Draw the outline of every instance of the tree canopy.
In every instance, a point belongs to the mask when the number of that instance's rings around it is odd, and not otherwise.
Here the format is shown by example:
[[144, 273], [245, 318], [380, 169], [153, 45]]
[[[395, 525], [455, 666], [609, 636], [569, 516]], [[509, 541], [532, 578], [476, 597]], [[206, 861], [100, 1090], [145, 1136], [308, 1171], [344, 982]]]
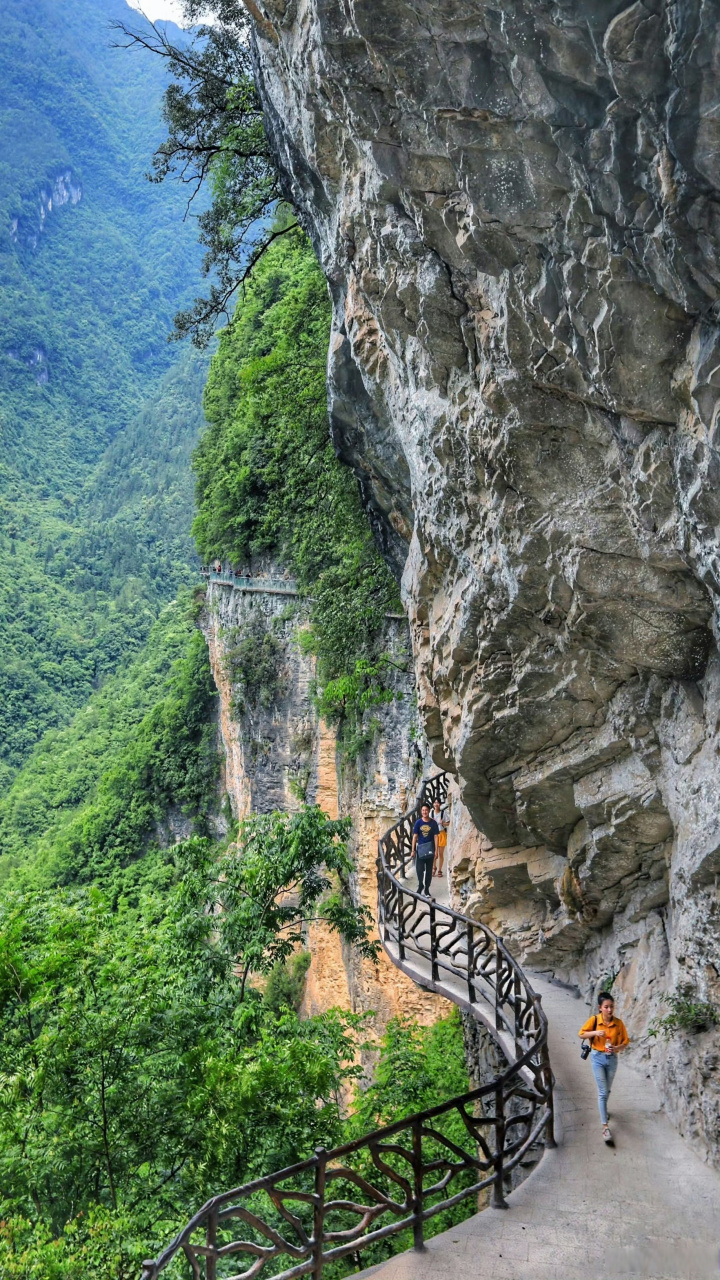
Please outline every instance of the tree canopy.
[[370, 949], [363, 914], [338, 906], [327, 873], [328, 862], [338, 874], [347, 868], [343, 826], [310, 809], [292, 818], [249, 819], [238, 844], [219, 864], [212, 842], [196, 836], [173, 850], [175, 885], [169, 893], [145, 892], [136, 905], [109, 902], [98, 888], [6, 893], [0, 903], [0, 1266], [3, 1276], [56, 1274], [21, 1268], [24, 1249], [38, 1268], [45, 1253], [71, 1270], [95, 1244], [101, 1256], [96, 1275], [112, 1280], [132, 1274], [153, 1241], [158, 1245], [214, 1190], [287, 1165], [316, 1144], [332, 1145], [342, 1136], [341, 1092], [358, 1073], [355, 1057], [361, 1019], [337, 1012], [300, 1022], [293, 1008], [266, 1005], [261, 990], [247, 978], [267, 972], [292, 953], [307, 915], [319, 913], [351, 942]]
[[219, 320], [231, 320], [231, 302], [268, 245], [288, 231], [294, 219], [271, 223], [282, 195], [280, 178], [263, 126], [262, 107], [253, 76], [250, 53], [250, 25], [246, 9], [237, 3], [198, 4], [190, 0], [183, 6], [188, 24], [211, 14], [217, 19], [212, 25], [202, 21], [182, 42], [171, 39], [165, 24], [138, 27], [123, 21], [114, 23], [119, 44], [151, 51], [163, 58], [173, 79], [164, 95], [163, 114], [168, 133], [154, 155], [153, 176], [157, 183], [174, 176], [187, 188], [189, 206], [204, 186], [210, 198], [198, 217], [200, 240], [205, 248], [203, 271], [210, 278], [208, 293], [175, 317], [175, 337], [191, 336], [196, 345], [204, 348], [213, 336]]

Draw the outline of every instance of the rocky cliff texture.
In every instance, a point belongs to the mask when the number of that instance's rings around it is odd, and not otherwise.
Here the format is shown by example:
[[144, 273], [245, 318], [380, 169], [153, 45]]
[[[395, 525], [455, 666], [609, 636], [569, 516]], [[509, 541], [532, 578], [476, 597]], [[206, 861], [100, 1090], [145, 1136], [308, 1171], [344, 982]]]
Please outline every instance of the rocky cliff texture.
[[[300, 600], [265, 590], [241, 591], [212, 581], [200, 624], [208, 641], [213, 675], [220, 693], [220, 729], [225, 758], [224, 786], [236, 817], [277, 809], [292, 811], [304, 801], [319, 804], [330, 817], [349, 815], [352, 819], [352, 849], [357, 870], [352, 893], [375, 914], [377, 894], [376, 867], [378, 837], [415, 801], [421, 774], [423, 758], [416, 745], [418, 725], [411, 677], [398, 675], [400, 699], [376, 710], [379, 726], [361, 762], [351, 763], [338, 754], [334, 730], [318, 719], [310, 694], [315, 659], [301, 650], [300, 637], [306, 620]], [[308, 944], [312, 959], [307, 976], [303, 1008], [310, 1015], [336, 1006], [359, 1012], [375, 1011], [375, 1032], [379, 1034], [390, 1018], [400, 1014], [426, 1024], [448, 1014], [448, 1002], [420, 989], [382, 954], [378, 967], [359, 959], [323, 926], [317, 924], [309, 929]], [[406, 624], [389, 621], [386, 642], [389, 652], [407, 650]], [[255, 681], [245, 678], [249, 667], [263, 676]]]
[[[530, 960], [580, 982], [587, 993], [604, 977], [615, 976], [632, 1029], [641, 1041], [661, 991], [686, 982], [699, 998], [720, 1001], [720, 844], [718, 742], [720, 679], [715, 629], [720, 586], [717, 403], [720, 386], [718, 295], [720, 284], [720, 21], [717, 6], [698, 0], [563, 0], [382, 0], [257, 0], [253, 5], [257, 72], [271, 135], [290, 195], [311, 233], [330, 284], [335, 312], [329, 367], [333, 430], [339, 450], [357, 470], [389, 555], [403, 572], [422, 713], [435, 760], [456, 775], [468, 838], [457, 851], [457, 890]], [[720, 1159], [719, 1035], [682, 1035], [652, 1056], [670, 1111], [700, 1149]]]
[[18, 215], [11, 219], [10, 232], [12, 241], [31, 249], [36, 249], [40, 235], [44, 232], [48, 215], [65, 204], [77, 205], [83, 197], [82, 185], [75, 177], [71, 169], [65, 169], [48, 179], [40, 186], [36, 200], [36, 206], [32, 214]]

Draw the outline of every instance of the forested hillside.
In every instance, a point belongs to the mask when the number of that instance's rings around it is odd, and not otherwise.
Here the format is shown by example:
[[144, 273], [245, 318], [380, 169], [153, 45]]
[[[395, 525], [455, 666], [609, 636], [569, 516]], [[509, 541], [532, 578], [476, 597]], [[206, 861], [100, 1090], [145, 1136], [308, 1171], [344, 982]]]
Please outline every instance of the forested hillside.
[[0, 790], [46, 731], [64, 723], [111, 671], [144, 641], [160, 606], [194, 575], [189, 529], [192, 498], [189, 458], [200, 427], [204, 361], [167, 343], [175, 311], [192, 293], [200, 261], [193, 218], [183, 223], [184, 193], [177, 188], [150, 185], [145, 176], [162, 133], [160, 105], [166, 79], [162, 62], [146, 53], [113, 48], [112, 19], [140, 18], [122, 0], [6, 0], [0, 41]]
[[[159, 848], [190, 829], [185, 810], [201, 821], [217, 803], [218, 758], [213, 720], [216, 693], [210, 673], [205, 643], [194, 624], [186, 597], [165, 606], [138, 653], [113, 674], [64, 728], [47, 732], [0, 801], [0, 881], [27, 886], [99, 882], [112, 900], [124, 892], [135, 893], [167, 860]], [[175, 830], [167, 829], [168, 812], [174, 813]]]
[[[191, 536], [195, 454], [198, 553], [242, 561], [261, 552], [290, 569], [307, 595], [321, 710], [340, 724], [345, 748], [361, 750], [374, 703], [389, 698], [382, 638], [385, 612], [396, 608], [396, 586], [374, 543], [354, 477], [336, 458], [328, 433], [325, 380], [330, 300], [305, 234], [296, 228], [274, 242], [239, 295], [234, 321], [220, 337], [204, 399], [209, 426], [202, 432], [203, 356], [167, 344], [172, 317], [197, 291], [196, 228], [182, 222], [182, 191], [148, 184], [143, 177], [160, 136], [164, 62], [143, 52], [109, 49], [108, 18], [142, 21], [119, 0], [10, 1], [0, 37], [0, 1041], [0, 1273], [4, 1280], [130, 1280], [207, 1196], [462, 1090], [468, 1082], [458, 1017], [422, 1030], [402, 1021], [391, 1025], [379, 1049], [378, 1085], [360, 1092], [359, 1046], [375, 1036], [371, 1016], [338, 1011], [300, 1019], [308, 920], [321, 919], [369, 961], [376, 955], [368, 911], [351, 900], [350, 820], [330, 820], [318, 807], [235, 820], [222, 796], [215, 687], [197, 616], [203, 598]], [[242, 660], [254, 666], [253, 635], [241, 636]], [[329, 1280], [345, 1275], [352, 1261], [338, 1264]], [[373, 1261], [395, 1246], [379, 1243]]]
[[[356, 1048], [374, 1032], [371, 1019], [341, 1012], [300, 1020], [305, 918], [318, 916], [371, 957], [367, 915], [339, 891], [353, 869], [346, 847], [349, 821], [330, 821], [317, 809], [258, 817], [229, 829], [237, 845], [217, 837], [219, 764], [214, 725], [216, 699], [205, 643], [192, 618], [198, 599], [187, 593], [163, 610], [136, 656], [125, 660], [66, 726], [45, 734], [0, 803], [0, 1080], [11, 1081], [0, 1112], [0, 1272], [9, 1278], [128, 1280], [209, 1194], [284, 1164], [467, 1087], [459, 1018], [423, 1031], [403, 1022], [390, 1026], [381, 1056], [378, 1087], [362, 1093], [351, 1116], [342, 1106], [361, 1076]], [[306, 238], [298, 230], [271, 247], [239, 302], [235, 323], [221, 338], [206, 395], [209, 425], [197, 455], [200, 505], [196, 531], [201, 551], [237, 559], [265, 551], [289, 567], [314, 595], [312, 642], [320, 657], [324, 685], [361, 727], [362, 714], [383, 692], [380, 631], [396, 589], [374, 546], [353, 477], [335, 458], [327, 430], [324, 378], [329, 309], [326, 287]], [[141, 438], [157, 421], [153, 415], [118, 435], [93, 473], [96, 557], [108, 564], [115, 533], [149, 510], [160, 531], [170, 510], [142, 470], [134, 477]]]

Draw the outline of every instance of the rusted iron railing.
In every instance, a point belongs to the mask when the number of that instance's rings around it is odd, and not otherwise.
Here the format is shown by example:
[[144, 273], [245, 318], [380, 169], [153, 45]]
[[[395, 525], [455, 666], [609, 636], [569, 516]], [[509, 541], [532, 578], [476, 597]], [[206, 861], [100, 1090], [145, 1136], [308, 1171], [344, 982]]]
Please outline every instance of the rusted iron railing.
[[423, 1249], [424, 1225], [438, 1214], [488, 1188], [494, 1207], [505, 1208], [510, 1175], [530, 1149], [541, 1143], [553, 1147], [553, 1079], [547, 1049], [547, 1022], [539, 999], [504, 944], [489, 928], [414, 891], [402, 882], [412, 863], [412, 829], [422, 803], [447, 799], [447, 774], [439, 774], [424, 784], [418, 804], [380, 839], [378, 858], [378, 922], [382, 943], [391, 960], [418, 982], [449, 998], [486, 1025], [508, 1064], [490, 1083], [332, 1150], [319, 1149], [305, 1161], [210, 1199], [157, 1258], [144, 1264], [142, 1280], [155, 1280], [176, 1259], [185, 1259], [194, 1280], [252, 1280], [262, 1272], [265, 1280], [289, 1280], [309, 1274], [319, 1280], [326, 1265], [349, 1256], [360, 1266], [362, 1250], [406, 1231], [417, 1249]]

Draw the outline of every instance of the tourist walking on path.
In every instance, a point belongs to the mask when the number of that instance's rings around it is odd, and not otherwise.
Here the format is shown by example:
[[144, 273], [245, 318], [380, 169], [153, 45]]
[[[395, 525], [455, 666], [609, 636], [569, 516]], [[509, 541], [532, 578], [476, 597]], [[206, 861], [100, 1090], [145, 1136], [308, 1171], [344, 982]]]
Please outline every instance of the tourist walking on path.
[[415, 857], [418, 880], [418, 891], [421, 895], [430, 896], [430, 885], [434, 863], [437, 856], [439, 829], [438, 824], [430, 815], [430, 806], [424, 803], [421, 808], [421, 817], [414, 823], [412, 842], [412, 852]]
[[437, 854], [433, 868], [433, 875], [440, 877], [443, 875], [443, 864], [446, 846], [447, 846], [447, 828], [449, 824], [449, 820], [443, 815], [440, 802], [437, 798], [434, 803], [432, 817], [438, 827]]
[[590, 1058], [598, 1092], [598, 1103], [604, 1141], [609, 1144], [613, 1141], [609, 1127], [607, 1104], [618, 1063], [617, 1055], [629, 1045], [629, 1038], [623, 1022], [614, 1016], [614, 1000], [610, 993], [603, 991], [598, 995], [598, 1014], [589, 1019], [578, 1032], [580, 1038], [590, 1042]]

